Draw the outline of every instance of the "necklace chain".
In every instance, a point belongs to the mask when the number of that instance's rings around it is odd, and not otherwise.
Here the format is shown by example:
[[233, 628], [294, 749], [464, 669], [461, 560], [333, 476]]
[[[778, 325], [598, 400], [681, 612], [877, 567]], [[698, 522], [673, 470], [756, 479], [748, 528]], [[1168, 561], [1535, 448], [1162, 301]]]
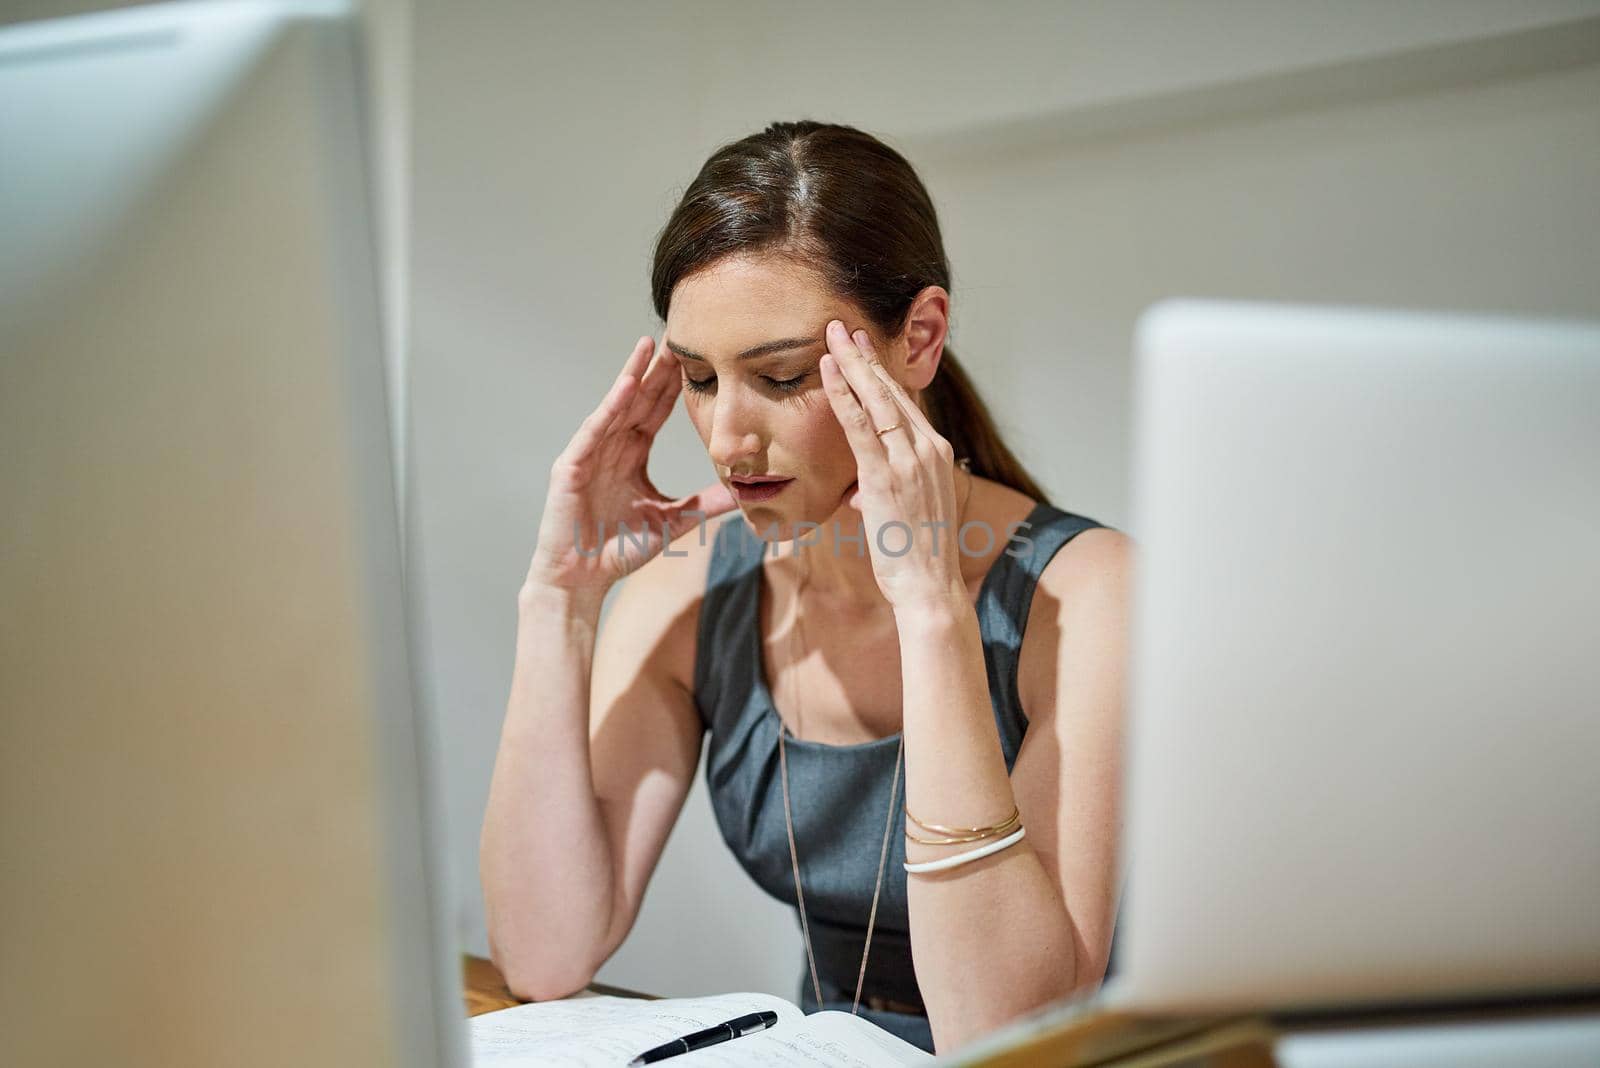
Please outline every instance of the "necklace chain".
[[[779, 715], [778, 742], [786, 829], [797, 902], [809, 971], [818, 1008], [822, 1005], [820, 985], [804, 902], [792, 816], [785, 742], [787, 727]], [[892, 830], [905, 739], [903, 726], [898, 744], [885, 829], [861, 962], [851, 1012], [858, 1012]], [[791, 647], [790, 680], [790, 706], [798, 719], [800, 690], [795, 675], [806, 648], [801, 625], [800, 597], [809, 580], [809, 564], [802, 558], [800, 579], [795, 590], [791, 629], [800, 646], [800, 655], [794, 655]], [[960, 528], [972, 490], [972, 478], [968, 461], [964, 458], [956, 463], [967, 475], [967, 485], [955, 527]]]

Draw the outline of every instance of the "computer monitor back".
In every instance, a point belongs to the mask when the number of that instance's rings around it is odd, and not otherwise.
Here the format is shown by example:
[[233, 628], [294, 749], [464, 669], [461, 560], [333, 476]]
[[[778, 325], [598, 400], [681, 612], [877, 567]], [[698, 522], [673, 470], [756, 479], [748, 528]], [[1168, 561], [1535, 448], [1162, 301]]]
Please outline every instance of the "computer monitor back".
[[1138, 334], [1134, 533], [1138, 541], [1124, 863], [1126, 890], [1114, 1001], [1165, 1010], [1329, 1006], [1541, 995], [1600, 988], [1600, 449], [1600, 327], [1373, 311], [1191, 302], [1161, 305], [1145, 315]]

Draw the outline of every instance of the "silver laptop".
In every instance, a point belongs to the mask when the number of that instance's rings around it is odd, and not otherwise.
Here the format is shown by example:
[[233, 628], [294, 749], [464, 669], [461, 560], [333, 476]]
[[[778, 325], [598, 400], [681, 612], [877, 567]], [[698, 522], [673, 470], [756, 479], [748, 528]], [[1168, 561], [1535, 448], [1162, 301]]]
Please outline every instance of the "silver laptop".
[[1117, 969], [1094, 998], [1038, 1013], [949, 1059], [965, 1064], [1028, 1047], [1097, 1015], [1127, 1024], [1067, 1048], [1097, 1058], [1128, 1051], [1232, 1013], [1316, 1014], [1581, 999], [1600, 987], [1600, 326], [1344, 309], [1176, 301], [1148, 311], [1138, 327], [1134, 537], [1138, 546], [1123, 867], [1125, 893], [1116, 942]]

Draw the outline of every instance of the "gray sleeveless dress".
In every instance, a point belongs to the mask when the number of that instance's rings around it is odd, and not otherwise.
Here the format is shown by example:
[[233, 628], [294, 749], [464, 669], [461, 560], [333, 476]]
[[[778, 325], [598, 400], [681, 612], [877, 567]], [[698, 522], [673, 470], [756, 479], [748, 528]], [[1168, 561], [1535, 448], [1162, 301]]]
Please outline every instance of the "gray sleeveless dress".
[[[784, 814], [777, 741], [780, 722], [764, 676], [759, 612], [764, 544], [737, 514], [717, 528], [697, 637], [693, 696], [710, 737], [706, 773], [712, 807], [723, 837], [742, 866], [766, 892], [793, 906], [795, 896]], [[786, 738], [795, 841], [823, 1003], [818, 1007], [802, 956], [799, 1004], [804, 1011], [851, 1008], [877, 873], [899, 739], [899, 733], [864, 743], [841, 746]], [[1057, 550], [1082, 531], [1103, 524], [1040, 503], [986, 574], [977, 603], [994, 719], [1008, 770], [1013, 766], [1028, 724], [1018, 697], [1017, 666], [1024, 628], [1038, 577]], [[912, 964], [906, 889], [902, 767], [893, 829], [863, 989], [861, 1015], [931, 1053], [933, 1046], [927, 1015], [869, 1009], [865, 1000], [872, 996], [914, 1005], [922, 1004]]]

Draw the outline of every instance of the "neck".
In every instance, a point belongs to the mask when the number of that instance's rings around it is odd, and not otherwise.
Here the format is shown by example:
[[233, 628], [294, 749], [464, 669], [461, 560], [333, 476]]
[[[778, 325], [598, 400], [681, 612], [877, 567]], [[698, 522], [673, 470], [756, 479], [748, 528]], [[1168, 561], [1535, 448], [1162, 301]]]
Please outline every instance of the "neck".
[[860, 512], [842, 504], [833, 515], [824, 520], [821, 527], [802, 548], [788, 550], [795, 554], [794, 569], [810, 595], [846, 608], [858, 608], [866, 612], [889, 604], [878, 588], [871, 563], [870, 534]]

